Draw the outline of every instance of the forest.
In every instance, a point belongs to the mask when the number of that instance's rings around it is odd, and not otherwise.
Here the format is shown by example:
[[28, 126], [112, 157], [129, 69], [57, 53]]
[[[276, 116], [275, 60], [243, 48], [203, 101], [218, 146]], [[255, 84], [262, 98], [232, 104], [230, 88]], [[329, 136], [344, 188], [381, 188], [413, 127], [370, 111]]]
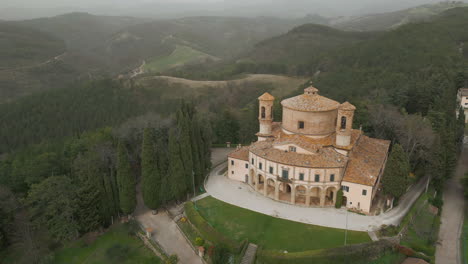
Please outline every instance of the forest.
[[[125, 217], [137, 209], [137, 184], [141, 182], [141, 194], [146, 206], [154, 210], [185, 200], [200, 188], [211, 167], [210, 147], [228, 142], [248, 144], [255, 140], [255, 134], [258, 130], [258, 96], [267, 91], [276, 95], [272, 86], [265, 84], [196, 89], [172, 86], [162, 81], [144, 84], [141, 80], [152, 76], [143, 75], [135, 79], [125, 80], [108, 78], [91, 81], [72, 81], [4, 103], [0, 103], [0, 257], [23, 251], [16, 263], [38, 263], [66, 243], [90, 231], [102, 230], [121, 217]], [[323, 95], [341, 102], [348, 101], [356, 106], [355, 127], [374, 137], [392, 140], [393, 145], [384, 181], [399, 183], [386, 185], [383, 190], [398, 199], [406, 186], [417, 178], [429, 175], [438, 195], [432, 202], [440, 208], [443, 185], [453, 174], [465, 127], [463, 112], [459, 112], [455, 99], [458, 89], [467, 85], [468, 77], [468, 20], [468, 8], [455, 8], [429, 21], [408, 24], [387, 32], [342, 33], [319, 26], [302, 26], [284, 35], [260, 43], [255, 46], [257, 58], [246, 51], [236, 60], [229, 59], [204, 65], [189, 65], [168, 71], [168, 75], [201, 80], [231, 80], [250, 73], [263, 73], [301, 76], [311, 80]], [[274, 106], [274, 121], [281, 121], [281, 99], [302, 93], [306, 83], [290, 94], [277, 96]], [[315, 43], [316, 53], [305, 49], [316, 34], [323, 34], [323, 41], [334, 43], [326, 47], [321, 43]]]

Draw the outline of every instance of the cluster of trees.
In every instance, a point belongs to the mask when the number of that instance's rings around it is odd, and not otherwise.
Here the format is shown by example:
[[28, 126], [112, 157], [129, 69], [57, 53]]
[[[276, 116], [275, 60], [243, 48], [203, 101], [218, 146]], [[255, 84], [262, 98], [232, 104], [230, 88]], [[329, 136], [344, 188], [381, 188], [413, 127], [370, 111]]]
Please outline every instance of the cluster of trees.
[[174, 124], [171, 128], [165, 127], [156, 129], [148, 126], [144, 131], [141, 154], [142, 194], [146, 206], [154, 210], [173, 200], [180, 201], [186, 198], [187, 194], [202, 186], [206, 175], [211, 165], [210, 157], [211, 137], [211, 133], [204, 124], [205, 122], [196, 112], [192, 104], [184, 103], [177, 112]]
[[78, 136], [62, 140], [52, 140], [4, 155], [0, 160], [0, 196], [3, 200], [2, 191], [15, 199], [4, 199], [0, 204], [0, 250], [12, 245], [25, 252], [30, 252], [23, 257], [24, 263], [33, 263], [62, 243], [74, 239], [87, 232], [98, 230], [111, 224], [119, 217], [130, 214], [135, 211], [137, 203], [137, 189], [136, 185], [141, 173], [142, 191], [145, 204], [152, 209], [156, 209], [169, 203], [186, 199], [188, 194], [203, 184], [205, 176], [211, 165], [210, 160], [211, 132], [192, 104], [182, 103], [174, 119], [165, 119], [152, 115], [143, 116], [127, 122], [116, 128], [109, 127], [83, 133]]

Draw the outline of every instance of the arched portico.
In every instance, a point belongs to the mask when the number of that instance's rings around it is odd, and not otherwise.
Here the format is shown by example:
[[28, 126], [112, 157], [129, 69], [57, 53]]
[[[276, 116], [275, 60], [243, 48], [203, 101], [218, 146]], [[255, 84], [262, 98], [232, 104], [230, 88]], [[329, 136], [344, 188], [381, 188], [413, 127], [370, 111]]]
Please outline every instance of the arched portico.
[[326, 188], [325, 195], [325, 206], [331, 206], [335, 205], [336, 200], [337, 188], [333, 186], [331, 187]]
[[296, 185], [295, 196], [295, 203], [299, 205], [306, 205], [307, 199], [307, 189], [306, 187], [302, 185], [298, 185], [297, 187]]
[[280, 182], [278, 190], [279, 190], [279, 195], [278, 200], [286, 202], [291, 202], [291, 196], [292, 188], [290, 184], [284, 182]]
[[310, 206], [320, 206], [321, 204], [321, 193], [322, 191], [320, 187], [311, 187], [310, 190]]
[[257, 181], [256, 189], [257, 191], [264, 192], [265, 183], [265, 179], [263, 175], [259, 174], [258, 173], [257, 178], [256, 183]]
[[276, 181], [270, 178], [268, 178], [266, 184], [267, 189], [266, 190], [266, 195], [264, 196], [267, 196], [271, 198], [275, 199], [275, 193], [276, 185]]

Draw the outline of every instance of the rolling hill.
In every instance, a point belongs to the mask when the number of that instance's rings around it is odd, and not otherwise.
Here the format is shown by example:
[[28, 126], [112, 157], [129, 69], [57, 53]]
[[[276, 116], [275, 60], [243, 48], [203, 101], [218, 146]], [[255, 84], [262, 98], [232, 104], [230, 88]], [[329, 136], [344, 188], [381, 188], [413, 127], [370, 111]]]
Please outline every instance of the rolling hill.
[[292, 65], [302, 64], [308, 62], [313, 58], [317, 58], [324, 52], [370, 39], [378, 35], [378, 33], [368, 32], [349, 32], [336, 29], [324, 25], [306, 24], [295, 28], [285, 34], [269, 39], [263, 41], [257, 44], [245, 58], [253, 61], [257, 63], [278, 63]]
[[0, 70], [31, 66], [45, 62], [65, 52], [65, 45], [63, 41], [48, 34], [37, 30], [6, 22], [0, 22]]
[[468, 4], [458, 1], [447, 1], [434, 4], [423, 5], [403, 10], [392, 12], [376, 14], [371, 14], [352, 18], [342, 21], [338, 20], [330, 25], [344, 30], [361, 31], [373, 31], [393, 29], [408, 23], [424, 21], [430, 19], [447, 10], [458, 7], [468, 6]]

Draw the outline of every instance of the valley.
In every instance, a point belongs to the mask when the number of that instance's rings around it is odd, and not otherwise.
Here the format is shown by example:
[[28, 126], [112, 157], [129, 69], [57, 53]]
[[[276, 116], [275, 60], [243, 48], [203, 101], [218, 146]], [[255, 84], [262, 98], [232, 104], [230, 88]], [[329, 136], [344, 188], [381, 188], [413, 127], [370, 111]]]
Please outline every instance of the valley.
[[[455, 184], [452, 179], [467, 128], [462, 107], [468, 80], [468, 8], [465, 2], [443, 2], [423, 5], [396, 11], [348, 16], [323, 16], [311, 10], [300, 16], [201, 16], [160, 17], [103, 15], [75, 12], [56, 16], [13, 21], [0, 21], [0, 258], [2, 263], [91, 263], [134, 262], [176, 264], [179, 243], [191, 250], [189, 256], [214, 264], [238, 263], [253, 256], [250, 264], [308, 263], [327, 264], [349, 260], [358, 264], [401, 264], [406, 257], [436, 264], [439, 229], [450, 228], [443, 223], [448, 184]], [[460, 187], [468, 188], [468, 180], [459, 169]], [[256, 200], [263, 201], [257, 206], [245, 205]], [[281, 217], [282, 213], [295, 211], [293, 216]], [[427, 193], [421, 192], [428, 178]], [[392, 219], [383, 223], [374, 219]]]

